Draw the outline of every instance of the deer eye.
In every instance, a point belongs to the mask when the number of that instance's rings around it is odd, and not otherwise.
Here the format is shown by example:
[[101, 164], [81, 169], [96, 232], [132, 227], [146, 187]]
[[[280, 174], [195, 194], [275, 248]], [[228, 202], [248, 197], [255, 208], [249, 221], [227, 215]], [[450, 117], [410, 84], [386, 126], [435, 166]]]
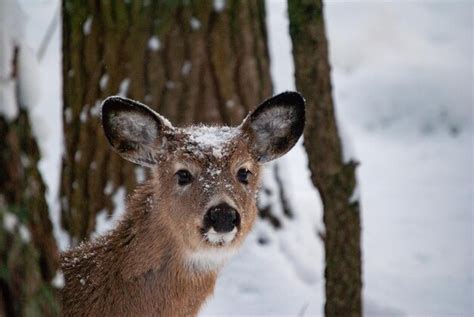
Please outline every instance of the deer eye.
[[176, 175], [178, 178], [178, 185], [183, 186], [190, 184], [193, 180], [193, 176], [192, 175], [189, 171], [183, 169], [176, 171]]
[[248, 184], [249, 180], [249, 176], [251, 173], [248, 169], [244, 168], [240, 168], [237, 173], [237, 177], [240, 182], [244, 184]]

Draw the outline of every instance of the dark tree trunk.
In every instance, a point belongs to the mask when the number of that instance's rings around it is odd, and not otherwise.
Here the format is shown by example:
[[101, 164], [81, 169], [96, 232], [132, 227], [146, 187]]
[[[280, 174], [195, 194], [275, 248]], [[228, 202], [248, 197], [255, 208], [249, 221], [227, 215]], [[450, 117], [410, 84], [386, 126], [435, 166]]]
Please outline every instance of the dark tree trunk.
[[[58, 268], [58, 252], [52, 229], [45, 197], [46, 188], [38, 168], [38, 163], [40, 159], [40, 152], [31, 129], [28, 112], [16, 105], [19, 110], [18, 116], [13, 120], [5, 118], [0, 114], [0, 221], [0, 287], [0, 316], [50, 316], [59, 315], [59, 304], [56, 290], [51, 284]], [[10, 80], [16, 81], [15, 70]]]
[[136, 186], [136, 171], [142, 169], [123, 160], [109, 149], [99, 121], [99, 107], [102, 100], [109, 95], [121, 94], [148, 104], [179, 126], [197, 122], [235, 124], [239, 123], [249, 110], [272, 93], [270, 76], [263, 1], [227, 1], [224, 10], [218, 11], [214, 10], [212, 1], [93, 1], [63, 0], [63, 49], [65, 154], [63, 160], [61, 201], [62, 205], [62, 224], [69, 233], [73, 244], [88, 237], [95, 227], [97, 214], [104, 211], [111, 215], [114, 209], [113, 197], [123, 185], [128, 192]]
[[353, 196], [356, 185], [356, 168], [357, 164], [354, 160], [344, 161], [342, 146], [336, 123], [330, 78], [330, 67], [328, 57], [328, 47], [325, 31], [322, 0], [288, 0], [290, 23], [290, 32], [293, 44], [293, 52], [295, 64], [296, 87], [307, 99], [307, 123], [305, 131], [305, 145], [309, 158], [309, 164], [312, 174], [312, 181], [319, 191], [324, 205], [325, 241], [326, 266], [325, 271], [326, 287], [326, 297], [325, 312], [326, 316], [362, 316], [362, 303], [361, 299], [362, 287], [360, 232], [360, 214], [359, 203]]

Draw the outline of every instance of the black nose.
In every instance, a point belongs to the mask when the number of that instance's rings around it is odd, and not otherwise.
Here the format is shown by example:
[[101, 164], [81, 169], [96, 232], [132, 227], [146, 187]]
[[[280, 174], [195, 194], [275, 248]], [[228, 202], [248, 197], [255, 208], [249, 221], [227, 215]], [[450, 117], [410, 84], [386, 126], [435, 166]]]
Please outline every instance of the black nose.
[[239, 214], [236, 210], [226, 203], [221, 203], [221, 204], [211, 207], [207, 212], [204, 218], [204, 224], [206, 228], [214, 228], [215, 232], [224, 233], [232, 231], [235, 227], [240, 225], [240, 218]]

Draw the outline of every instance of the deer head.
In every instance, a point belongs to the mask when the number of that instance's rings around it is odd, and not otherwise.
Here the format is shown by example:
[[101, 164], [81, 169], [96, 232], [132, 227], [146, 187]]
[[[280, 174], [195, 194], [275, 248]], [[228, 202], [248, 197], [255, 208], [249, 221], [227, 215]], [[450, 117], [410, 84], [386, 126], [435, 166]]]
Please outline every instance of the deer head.
[[262, 164], [282, 156], [294, 146], [303, 132], [305, 115], [303, 98], [297, 92], [285, 92], [265, 101], [244, 119], [241, 125], [236, 127], [198, 125], [181, 128], [175, 127], [165, 118], [141, 103], [120, 97], [110, 97], [105, 100], [102, 109], [102, 122], [105, 133], [113, 149], [125, 159], [151, 169], [154, 197], [157, 207], [151, 210], [148, 222], [150, 226], [166, 223], [167, 231], [172, 233], [174, 239], [189, 256], [190, 261], [198, 261], [203, 254], [212, 254], [213, 256], [233, 250], [240, 245], [254, 223], [257, 213], [256, 198], [259, 187], [259, 178]]

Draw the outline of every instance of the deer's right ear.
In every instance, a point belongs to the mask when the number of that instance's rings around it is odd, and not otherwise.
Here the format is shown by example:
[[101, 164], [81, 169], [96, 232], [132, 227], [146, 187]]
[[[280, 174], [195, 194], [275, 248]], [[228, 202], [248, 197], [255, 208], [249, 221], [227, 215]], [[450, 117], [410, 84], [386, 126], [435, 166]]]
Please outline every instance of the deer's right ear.
[[242, 124], [242, 128], [245, 133], [250, 136], [251, 150], [256, 159], [263, 163], [278, 158], [290, 150], [296, 143], [302, 134], [305, 123], [305, 102], [302, 96], [296, 92], [285, 92], [266, 100], [251, 113], [247, 117]]
[[125, 98], [115, 96], [107, 98], [103, 103], [101, 114], [102, 125], [106, 136], [113, 149], [118, 152], [121, 156], [130, 161], [143, 166], [150, 167], [157, 163], [156, 154], [157, 148], [163, 145], [165, 135], [171, 133], [174, 129], [168, 120], [146, 106], [138, 102]]

